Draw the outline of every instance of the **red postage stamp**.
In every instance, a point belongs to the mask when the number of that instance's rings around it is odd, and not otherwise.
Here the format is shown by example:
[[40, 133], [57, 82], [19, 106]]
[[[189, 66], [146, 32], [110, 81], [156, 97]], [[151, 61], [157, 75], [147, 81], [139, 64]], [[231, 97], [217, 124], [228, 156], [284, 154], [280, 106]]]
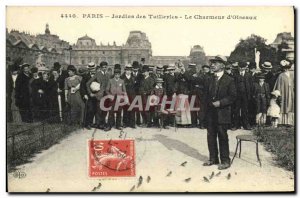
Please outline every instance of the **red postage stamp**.
[[135, 176], [135, 155], [134, 140], [89, 140], [88, 144], [89, 148], [89, 154], [88, 152], [89, 158], [89, 177], [128, 177]]

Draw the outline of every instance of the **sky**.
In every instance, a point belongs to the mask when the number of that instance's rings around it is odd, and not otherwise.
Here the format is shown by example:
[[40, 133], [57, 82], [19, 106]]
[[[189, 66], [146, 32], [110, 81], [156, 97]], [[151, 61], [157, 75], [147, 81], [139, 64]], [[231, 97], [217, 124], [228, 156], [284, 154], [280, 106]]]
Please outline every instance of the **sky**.
[[[192, 46], [199, 45], [203, 47], [206, 55], [224, 55], [228, 56], [240, 39], [244, 39], [253, 34], [259, 35], [267, 39], [267, 44], [272, 43], [275, 39], [277, 34], [281, 32], [291, 32], [294, 37], [294, 13], [292, 7], [16, 7], [8, 6], [6, 16], [6, 26], [8, 30], [15, 29], [36, 34], [44, 33], [45, 29], [45, 24], [49, 23], [51, 34], [57, 34], [60, 38], [74, 44], [78, 38], [87, 35], [95, 39], [97, 44], [103, 43], [104, 44], [116, 42], [119, 45], [125, 44], [130, 31], [135, 30], [139, 30], [145, 32], [149, 40], [152, 44], [152, 55], [167, 56], [188, 56]], [[174, 16], [183, 17], [176, 19], [149, 19], [150, 14], [155, 15]], [[228, 19], [228, 16], [241, 16], [256, 17], [256, 20], [242, 19]], [[224, 19], [197, 19], [197, 16], [224, 16]], [[119, 15], [133, 15], [135, 18], [112, 18], [112, 14]], [[61, 17], [62, 13], [64, 15], [75, 14], [76, 18], [69, 18]], [[88, 14], [98, 14], [98, 18], [87, 18]], [[145, 15], [147, 19], [137, 18], [136, 15]]]

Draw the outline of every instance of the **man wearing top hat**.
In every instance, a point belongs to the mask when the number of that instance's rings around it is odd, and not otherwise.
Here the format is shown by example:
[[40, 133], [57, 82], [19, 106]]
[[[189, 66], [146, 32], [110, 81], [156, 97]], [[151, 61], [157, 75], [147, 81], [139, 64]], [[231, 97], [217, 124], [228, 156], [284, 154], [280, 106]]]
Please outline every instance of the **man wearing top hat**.
[[[82, 98], [85, 103], [85, 114], [83, 123], [85, 128], [90, 129], [93, 125], [93, 120], [96, 114], [97, 110], [97, 101], [96, 97], [91, 97], [89, 93], [86, 85], [89, 80], [94, 76], [96, 67], [94, 62], [90, 62], [87, 67], [87, 71], [83, 72], [82, 79], [80, 87], [80, 93]], [[79, 72], [80, 74], [80, 70], [79, 68]]]
[[[141, 83], [144, 77], [142, 73], [140, 68], [140, 64], [136, 61], [134, 61], [132, 65], [133, 69], [132, 75], [133, 75], [135, 81], [134, 85], [135, 95], [138, 96], [140, 95], [140, 93], [139, 91]], [[135, 113], [136, 123], [139, 127], [141, 124], [141, 116], [142, 116], [140, 111], [138, 110], [140, 109], [134, 109]]]
[[[227, 131], [231, 123], [231, 105], [235, 100], [237, 95], [234, 80], [227, 75], [224, 74], [224, 69], [227, 61], [226, 57], [222, 56], [216, 56], [215, 58], [210, 60], [211, 64], [211, 69], [214, 73], [214, 75], [211, 79], [208, 87], [207, 88], [207, 101], [208, 107], [206, 115], [207, 119], [207, 137], [209, 153], [209, 161], [205, 162], [202, 166], [209, 166], [219, 164], [219, 152], [220, 156], [221, 163], [217, 168], [221, 170], [226, 169], [230, 167], [229, 148], [229, 143]], [[219, 144], [219, 150], [218, 147], [218, 142]]]
[[[116, 104], [118, 107], [118, 102], [121, 102], [118, 98], [117, 96], [123, 96], [127, 95], [126, 93], [126, 89], [124, 81], [120, 78], [121, 74], [121, 67], [119, 64], [115, 64], [114, 69], [114, 76], [111, 80], [110, 78], [109, 81], [107, 85], [106, 92], [107, 94], [112, 96], [113, 98], [114, 99], [110, 100], [110, 105], [111, 109], [109, 111], [108, 122], [108, 126], [103, 130], [107, 131], [111, 130], [111, 129], [115, 124], [116, 129], [121, 130], [121, 120], [122, 106], [119, 106], [116, 110], [115, 108]], [[115, 117], [114, 115], [116, 112], [116, 120], [115, 122]]]
[[234, 108], [234, 115], [233, 126], [232, 130], [236, 130], [240, 128], [241, 126], [246, 130], [250, 130], [249, 118], [248, 109], [249, 102], [251, 98], [251, 91], [252, 91], [250, 75], [246, 71], [247, 63], [245, 62], [239, 62], [239, 73], [236, 74], [235, 79], [237, 93], [237, 97]]
[[141, 94], [143, 106], [143, 110], [142, 114], [143, 120], [143, 126], [146, 127], [151, 127], [152, 125], [150, 118], [150, 111], [145, 109], [147, 104], [147, 99], [154, 87], [155, 81], [152, 77], [150, 77], [149, 71], [149, 67], [148, 65], [144, 65], [142, 69], [143, 76], [144, 76], [142, 81], [141, 82], [139, 92]]
[[126, 127], [136, 128], [135, 123], [135, 111], [131, 110], [132, 111], [128, 111], [128, 109], [130, 105], [134, 99], [136, 94], [135, 89], [135, 79], [132, 74], [132, 66], [129, 64], [125, 66], [125, 72], [121, 75], [121, 79], [124, 80], [125, 86], [127, 93], [128, 98], [130, 103], [124, 106], [123, 107], [123, 126]]
[[[100, 64], [100, 71], [95, 74], [86, 84], [88, 93], [90, 96], [91, 97], [95, 97], [95, 95], [92, 91], [90, 87], [91, 83], [94, 82], [98, 82], [100, 85], [100, 92], [102, 92], [103, 98], [106, 94], [106, 88], [110, 78], [111, 77], [109, 73], [107, 73], [108, 62], [102, 61]], [[100, 102], [101, 98], [99, 98], [97, 104], [96, 123], [98, 128], [100, 129], [104, 129], [106, 126], [106, 121], [107, 111], [104, 110], [100, 108]], [[105, 104], [106, 107], [109, 104]]]

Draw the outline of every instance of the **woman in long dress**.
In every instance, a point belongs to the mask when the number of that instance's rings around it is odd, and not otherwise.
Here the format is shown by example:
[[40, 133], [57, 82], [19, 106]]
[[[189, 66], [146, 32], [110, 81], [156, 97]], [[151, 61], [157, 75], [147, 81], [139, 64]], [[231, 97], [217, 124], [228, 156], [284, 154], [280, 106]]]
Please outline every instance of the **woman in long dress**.
[[294, 75], [291, 74], [289, 70], [291, 66], [288, 61], [284, 60], [283, 59], [280, 63], [281, 67], [282, 67], [283, 71], [278, 77], [275, 84], [274, 89], [274, 90], [278, 90], [280, 91], [281, 99], [281, 104], [279, 124], [290, 125], [294, 125], [294, 108], [295, 110], [294, 101]]
[[72, 124], [78, 124], [82, 125], [84, 117], [84, 103], [81, 97], [79, 89], [80, 89], [80, 85], [82, 78], [81, 76], [76, 75], [76, 70], [75, 66], [71, 65], [69, 65], [67, 70], [68, 70], [69, 77], [65, 79], [65, 95], [67, 103], [69, 103], [70, 107], [70, 119], [69, 123]]

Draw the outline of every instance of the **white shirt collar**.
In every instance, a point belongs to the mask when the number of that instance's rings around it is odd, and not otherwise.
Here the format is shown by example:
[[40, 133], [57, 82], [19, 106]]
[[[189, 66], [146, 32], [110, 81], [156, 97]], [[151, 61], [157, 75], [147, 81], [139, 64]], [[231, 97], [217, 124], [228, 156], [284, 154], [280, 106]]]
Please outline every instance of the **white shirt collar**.
[[224, 74], [224, 71], [218, 71], [220, 72], [215, 72], [214, 75], [218, 77], [218, 81]]

